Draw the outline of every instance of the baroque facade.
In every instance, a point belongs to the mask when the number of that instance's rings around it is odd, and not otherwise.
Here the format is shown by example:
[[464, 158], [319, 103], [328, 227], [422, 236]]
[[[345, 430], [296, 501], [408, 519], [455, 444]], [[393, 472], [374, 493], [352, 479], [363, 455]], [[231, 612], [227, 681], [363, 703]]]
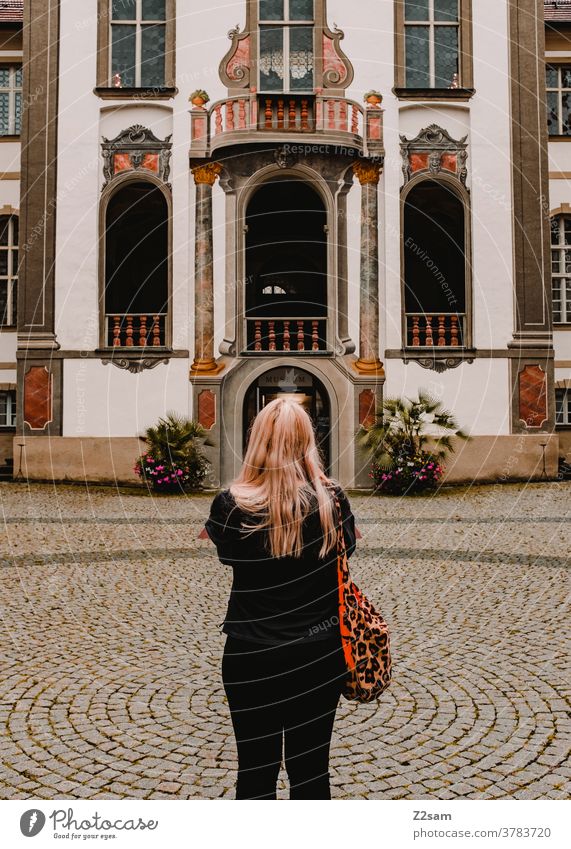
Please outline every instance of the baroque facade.
[[[294, 394], [312, 415], [328, 469], [346, 486], [368, 487], [367, 464], [354, 445], [354, 434], [384, 396], [415, 395], [421, 387], [439, 396], [473, 438], [448, 463], [447, 480], [487, 480], [552, 476], [566, 447], [563, 417], [571, 369], [565, 327], [552, 332], [561, 299], [554, 301], [549, 268], [550, 233], [545, 96], [544, 3], [533, 0], [474, 3], [469, 0], [399, 0], [384, 4], [365, 0], [354, 11], [338, 0], [243, 0], [237, 26], [220, 0], [192, 12], [179, 0], [27, 0], [24, 11], [21, 194], [19, 213], [6, 209], [8, 250], [14, 252], [14, 221], [20, 221], [20, 253], [17, 327], [4, 327], [0, 337], [15, 417], [14, 455], [30, 478], [134, 481], [133, 462], [143, 448], [138, 436], [170, 409], [196, 418], [210, 431], [213, 486], [227, 483], [239, 468], [248, 426], [257, 409], [278, 393]], [[558, 237], [565, 256], [566, 203], [560, 190]]]

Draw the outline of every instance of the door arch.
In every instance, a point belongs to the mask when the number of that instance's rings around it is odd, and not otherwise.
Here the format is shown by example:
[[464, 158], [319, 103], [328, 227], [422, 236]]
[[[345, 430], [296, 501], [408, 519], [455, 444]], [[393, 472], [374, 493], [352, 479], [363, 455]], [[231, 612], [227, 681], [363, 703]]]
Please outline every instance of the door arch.
[[281, 367], [276, 367], [264, 372], [251, 383], [244, 396], [243, 409], [243, 451], [246, 446], [251, 424], [256, 414], [268, 403], [278, 397], [288, 397], [300, 403], [311, 417], [314, 427], [317, 443], [326, 473], [330, 474], [331, 460], [331, 405], [329, 395], [322, 382], [312, 373], [304, 369], [289, 365]]

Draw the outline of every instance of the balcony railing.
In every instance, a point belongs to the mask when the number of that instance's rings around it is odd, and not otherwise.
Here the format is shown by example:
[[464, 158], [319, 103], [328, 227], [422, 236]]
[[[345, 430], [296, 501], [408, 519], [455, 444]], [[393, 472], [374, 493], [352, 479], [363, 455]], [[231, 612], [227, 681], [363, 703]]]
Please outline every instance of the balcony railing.
[[207, 156], [218, 147], [245, 141], [254, 141], [259, 133], [271, 133], [280, 140], [292, 133], [317, 135], [322, 138], [329, 136], [333, 142], [363, 150], [369, 155], [383, 153], [383, 111], [378, 108], [365, 109], [356, 102], [345, 98], [323, 95], [255, 94], [231, 97], [215, 102], [209, 110], [199, 107], [191, 110], [191, 155], [195, 157]]
[[248, 318], [246, 322], [247, 326], [247, 352], [257, 353], [286, 354], [307, 352], [312, 353], [327, 352], [326, 335], [326, 317], [298, 317], [286, 319], [280, 317], [272, 318], [263, 318]]
[[139, 313], [129, 314], [106, 314], [106, 346], [111, 347], [163, 347], [166, 343], [166, 313], [143, 314]]
[[455, 313], [406, 313], [406, 345], [413, 347], [461, 347], [465, 345], [465, 314]]

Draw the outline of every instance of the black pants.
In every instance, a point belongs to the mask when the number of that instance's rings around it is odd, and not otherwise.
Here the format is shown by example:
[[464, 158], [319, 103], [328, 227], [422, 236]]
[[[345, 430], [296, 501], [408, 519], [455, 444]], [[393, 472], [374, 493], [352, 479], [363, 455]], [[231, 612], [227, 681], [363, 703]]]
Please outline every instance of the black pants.
[[331, 799], [328, 773], [329, 751], [335, 715], [345, 675], [345, 665], [340, 642], [325, 640], [274, 647], [243, 641], [227, 635], [222, 664], [222, 677], [229, 704], [238, 750], [238, 772], [236, 799], [276, 799], [277, 779], [282, 760], [282, 742], [290, 787], [290, 799]]

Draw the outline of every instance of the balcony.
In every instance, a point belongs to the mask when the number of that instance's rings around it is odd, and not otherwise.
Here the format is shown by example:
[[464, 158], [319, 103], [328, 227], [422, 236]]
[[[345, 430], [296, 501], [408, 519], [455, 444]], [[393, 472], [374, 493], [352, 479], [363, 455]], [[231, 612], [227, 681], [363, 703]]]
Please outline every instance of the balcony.
[[132, 313], [134, 314], [106, 314], [105, 319], [105, 342], [107, 347], [134, 348], [164, 347], [166, 343], [166, 313], [150, 314]]
[[466, 317], [464, 313], [406, 313], [406, 347], [443, 347], [458, 348], [465, 346], [465, 325]]
[[297, 317], [286, 320], [282, 317], [246, 318], [246, 354], [269, 354], [273, 355], [284, 354], [328, 354], [326, 339], [326, 316], [314, 317]]
[[296, 143], [311, 144], [330, 143], [357, 150], [368, 156], [382, 155], [383, 151], [383, 111], [379, 108], [364, 109], [360, 104], [345, 98], [322, 95], [254, 94], [231, 97], [215, 102], [210, 109], [196, 107], [191, 110], [191, 156], [195, 158], [209, 157], [220, 147], [244, 143], [258, 143], [262, 141], [292, 142], [296, 136]]

